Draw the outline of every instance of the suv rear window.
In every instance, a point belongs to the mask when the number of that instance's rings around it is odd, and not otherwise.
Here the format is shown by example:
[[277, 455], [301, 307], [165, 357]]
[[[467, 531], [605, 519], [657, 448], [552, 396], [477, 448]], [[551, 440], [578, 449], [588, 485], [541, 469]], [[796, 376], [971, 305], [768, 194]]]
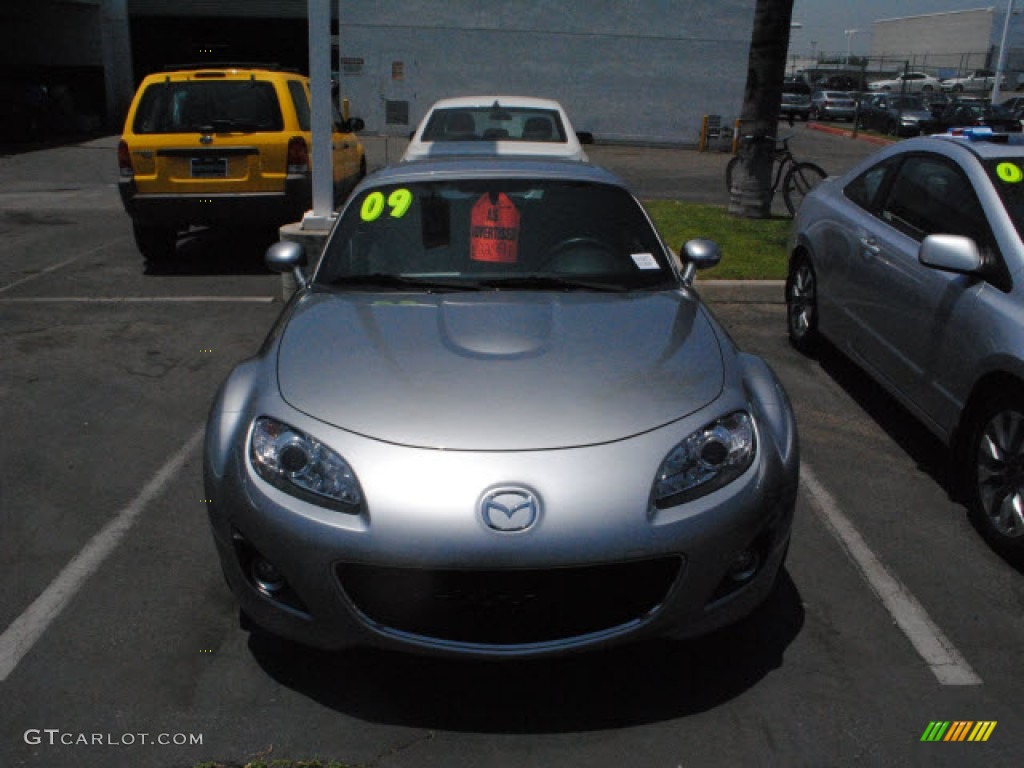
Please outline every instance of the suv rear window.
[[190, 132], [208, 128], [221, 132], [235, 130], [253, 132], [283, 131], [283, 118], [273, 84], [265, 81], [245, 80], [166, 82], [150, 85], [143, 94], [133, 122], [133, 129], [136, 134], [154, 134]]

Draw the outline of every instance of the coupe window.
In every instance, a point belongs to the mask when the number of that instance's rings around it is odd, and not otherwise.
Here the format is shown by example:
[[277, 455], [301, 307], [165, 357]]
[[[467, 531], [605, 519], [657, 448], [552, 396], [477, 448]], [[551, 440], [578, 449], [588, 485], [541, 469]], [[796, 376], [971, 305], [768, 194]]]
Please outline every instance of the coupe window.
[[882, 163], [866, 171], [845, 187], [844, 193], [850, 200], [866, 210], [870, 210], [880, 187], [891, 167], [891, 163]]
[[366, 189], [346, 206], [314, 278], [317, 284], [351, 288], [400, 290], [573, 289], [624, 290], [674, 287], [676, 278], [659, 239], [638, 203], [624, 189], [604, 184], [562, 181], [490, 180], [416, 182]]
[[985, 167], [1019, 236], [1024, 237], [1024, 162], [1019, 158], [1003, 158], [984, 161]]
[[917, 155], [906, 158], [879, 213], [883, 220], [916, 240], [922, 240], [929, 234], [955, 234], [973, 238], [982, 251], [995, 249], [994, 238], [973, 188], [958, 167], [943, 158], [929, 155]]

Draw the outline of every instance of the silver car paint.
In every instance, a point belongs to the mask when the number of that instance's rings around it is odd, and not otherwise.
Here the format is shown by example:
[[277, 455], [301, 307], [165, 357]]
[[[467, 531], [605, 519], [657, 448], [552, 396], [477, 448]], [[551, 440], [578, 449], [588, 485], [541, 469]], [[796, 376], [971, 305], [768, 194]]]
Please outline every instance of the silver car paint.
[[396, 444], [462, 450], [531, 450], [569, 447], [608, 442], [660, 427], [695, 411], [717, 398], [722, 388], [721, 355], [715, 333], [696, 303], [679, 294], [561, 294], [557, 293], [451, 294], [409, 298], [356, 295], [342, 296], [324, 291], [306, 296], [295, 309], [282, 340], [279, 355], [279, 382], [284, 400], [297, 409], [343, 429]]
[[[738, 620], [766, 598], [787, 550], [798, 481], [799, 457], [795, 418], [782, 385], [761, 358], [740, 353], [694, 292], [680, 283], [676, 289], [625, 295], [557, 292], [420, 295], [390, 293], [326, 296], [314, 286], [299, 292], [282, 314], [257, 356], [237, 366], [218, 392], [208, 420], [204, 457], [204, 477], [212, 530], [224, 573], [244, 611], [263, 627], [311, 645], [332, 649], [367, 644], [428, 653], [494, 657], [551, 655], [663, 634], [696, 635]], [[431, 568], [519, 568], [618, 563], [666, 554], [682, 557], [683, 570], [660, 606], [624, 624], [581, 636], [521, 645], [482, 645], [415, 636], [374, 623], [351, 604], [334, 573], [340, 562]], [[341, 513], [284, 493], [257, 476], [249, 457], [249, 434], [259, 416], [272, 417], [314, 436], [345, 458], [358, 478], [367, 503], [358, 515]], [[651, 500], [655, 475], [668, 453], [687, 435], [738, 409], [752, 415], [758, 440], [754, 462], [737, 480], [693, 501], [658, 510]], [[541, 502], [539, 518], [528, 530], [514, 533], [496, 532], [485, 524], [479, 505], [489, 490], [511, 486], [527, 489]], [[246, 578], [233, 548], [237, 533], [278, 566], [309, 609], [301, 612], [257, 592]], [[769, 528], [774, 534], [759, 575], [726, 598], [711, 599], [737, 555]], [[501, 166], [507, 174], [565, 176], [614, 183], [614, 176], [586, 166], [519, 162]], [[364, 184], [429, 173], [489, 175], [495, 169], [413, 163]], [[536, 411], [521, 406], [517, 383], [536, 393]], [[470, 371], [478, 382], [498, 380], [493, 393], [466, 382]], [[417, 387], [415, 375], [430, 378], [430, 387]], [[578, 403], [559, 388], [576, 391]]]
[[[819, 281], [819, 330], [864, 367], [939, 437], [951, 441], [974, 384], [991, 371], [1024, 371], [1024, 366], [1010, 350], [1024, 350], [1024, 327], [1020, 322], [1024, 247], [982, 168], [968, 164], [965, 169], [985, 209], [1014, 283], [1009, 295], [979, 278], [926, 267], [919, 262], [920, 244], [849, 201], [842, 191], [849, 182], [886, 157], [909, 151], [929, 152], [952, 158], [963, 157], [964, 148], [949, 140], [921, 139], [902, 142], [867, 159], [844, 175], [819, 186], [804, 202], [794, 224], [792, 246], [798, 242], [810, 250]], [[970, 144], [971, 149], [987, 155], [1000, 152], [999, 145]]]

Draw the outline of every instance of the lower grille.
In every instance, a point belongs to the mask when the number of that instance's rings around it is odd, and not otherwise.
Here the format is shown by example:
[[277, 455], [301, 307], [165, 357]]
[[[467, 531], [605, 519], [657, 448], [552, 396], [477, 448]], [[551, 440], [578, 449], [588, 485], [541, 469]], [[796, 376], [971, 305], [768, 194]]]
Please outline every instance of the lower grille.
[[646, 616], [665, 600], [683, 565], [680, 557], [665, 558], [592, 566], [548, 569], [462, 570], [435, 570], [342, 564], [336, 570], [344, 592], [360, 612], [378, 625], [422, 637], [454, 642], [501, 645], [529, 644], [564, 640], [618, 627]]

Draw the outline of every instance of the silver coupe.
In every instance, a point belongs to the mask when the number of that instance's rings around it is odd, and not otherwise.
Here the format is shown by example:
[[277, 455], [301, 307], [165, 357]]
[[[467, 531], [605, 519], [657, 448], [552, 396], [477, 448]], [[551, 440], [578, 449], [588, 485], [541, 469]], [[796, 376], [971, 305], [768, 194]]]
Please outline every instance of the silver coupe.
[[311, 265], [297, 243], [277, 243], [266, 255], [272, 269], [295, 272], [299, 286], [257, 355], [235, 368], [216, 396], [207, 426], [204, 470], [213, 533], [224, 573], [247, 623], [323, 649], [372, 644], [418, 652], [485, 657], [526, 657], [596, 648], [653, 635], [690, 636], [733, 623], [766, 599], [776, 583], [789, 543], [798, 477], [798, 447], [793, 413], [781, 384], [761, 358], [740, 352], [691, 288], [696, 270], [719, 262], [719, 249], [706, 239], [687, 242], [678, 257], [666, 248], [641, 205], [612, 174], [584, 163], [551, 160], [479, 158], [418, 161], [387, 169], [363, 181], [344, 207], [321, 257]]

